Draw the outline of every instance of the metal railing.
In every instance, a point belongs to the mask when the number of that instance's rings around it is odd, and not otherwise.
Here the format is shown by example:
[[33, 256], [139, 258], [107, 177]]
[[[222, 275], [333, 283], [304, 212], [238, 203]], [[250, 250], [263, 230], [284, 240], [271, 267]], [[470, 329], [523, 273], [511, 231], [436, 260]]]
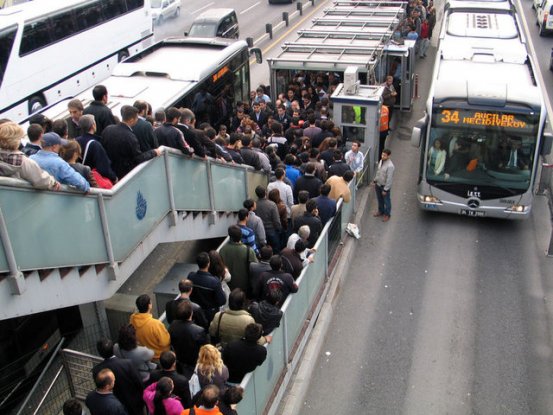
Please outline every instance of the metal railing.
[[[330, 261], [340, 245], [348, 223], [354, 212], [356, 196], [356, 185], [353, 180], [350, 184], [352, 196], [350, 203], [344, 203], [342, 199], [338, 203], [336, 216], [326, 224], [315, 246], [314, 262], [305, 268], [297, 280], [299, 287], [298, 292], [288, 297], [282, 307], [283, 315], [280, 327], [274, 330], [271, 344], [267, 346], [267, 357], [264, 363], [253, 372], [246, 375], [241, 384], [245, 388], [244, 398], [237, 408], [238, 413], [253, 414], [274, 413], [276, 405], [282, 396], [307, 342], [320, 308], [319, 300], [328, 281]], [[61, 353], [71, 396], [83, 399], [89, 391], [94, 388], [91, 372], [92, 367], [103, 359], [93, 355], [64, 349]], [[163, 314], [160, 319], [165, 319]]]

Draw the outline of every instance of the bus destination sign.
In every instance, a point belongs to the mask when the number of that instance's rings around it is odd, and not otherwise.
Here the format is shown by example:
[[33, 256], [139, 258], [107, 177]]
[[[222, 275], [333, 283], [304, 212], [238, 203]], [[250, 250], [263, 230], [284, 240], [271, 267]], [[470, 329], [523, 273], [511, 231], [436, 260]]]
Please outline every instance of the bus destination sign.
[[519, 116], [514, 114], [460, 109], [462, 110], [454, 110], [444, 109], [437, 115], [436, 120], [438, 126], [451, 125], [462, 127], [497, 127], [512, 130], [523, 130], [531, 131], [533, 126], [526, 121], [525, 116]]

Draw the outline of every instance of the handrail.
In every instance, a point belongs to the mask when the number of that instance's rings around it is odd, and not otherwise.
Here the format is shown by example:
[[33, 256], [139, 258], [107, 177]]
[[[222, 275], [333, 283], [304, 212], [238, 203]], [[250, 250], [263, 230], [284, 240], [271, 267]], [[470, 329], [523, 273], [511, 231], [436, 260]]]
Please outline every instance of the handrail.
[[19, 408], [16, 415], [22, 414], [27, 404], [32, 397], [36, 390], [37, 390], [38, 386], [42, 380], [57, 356], [58, 353], [62, 346], [65, 341], [65, 337], [60, 339], [60, 340], [55, 350], [52, 354], [48, 362], [39, 376], [30, 392], [27, 395], [25, 399]]

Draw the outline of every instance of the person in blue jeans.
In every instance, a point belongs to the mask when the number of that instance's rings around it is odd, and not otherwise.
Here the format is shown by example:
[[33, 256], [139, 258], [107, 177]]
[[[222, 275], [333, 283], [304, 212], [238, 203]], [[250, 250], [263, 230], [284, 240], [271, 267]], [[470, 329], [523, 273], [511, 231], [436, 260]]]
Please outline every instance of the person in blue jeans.
[[374, 180], [375, 188], [378, 204], [378, 209], [373, 216], [378, 217], [382, 217], [382, 221], [385, 222], [389, 221], [391, 213], [391, 189], [393, 180], [393, 176], [395, 167], [390, 158], [391, 154], [390, 150], [386, 148], [382, 152], [377, 171]]

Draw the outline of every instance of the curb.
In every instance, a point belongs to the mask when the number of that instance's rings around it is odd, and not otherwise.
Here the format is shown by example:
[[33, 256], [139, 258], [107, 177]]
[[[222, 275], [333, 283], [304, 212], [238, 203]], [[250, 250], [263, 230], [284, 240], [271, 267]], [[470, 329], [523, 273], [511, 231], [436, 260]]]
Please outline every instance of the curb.
[[[339, 293], [346, 276], [348, 275], [346, 271], [350, 264], [356, 249], [356, 239], [352, 237], [347, 237], [342, 253], [330, 277], [330, 286], [314, 327], [301, 358], [301, 362], [293, 375], [293, 379], [287, 389], [287, 397], [285, 402], [279, 406], [277, 413], [289, 415], [297, 415], [301, 413], [304, 403], [304, 398], [307, 392], [314, 369], [321, 352], [322, 347], [333, 316], [332, 312], [335, 301]], [[353, 222], [359, 225], [367, 208], [371, 186], [365, 186], [360, 192], [362, 194], [353, 219]]]

